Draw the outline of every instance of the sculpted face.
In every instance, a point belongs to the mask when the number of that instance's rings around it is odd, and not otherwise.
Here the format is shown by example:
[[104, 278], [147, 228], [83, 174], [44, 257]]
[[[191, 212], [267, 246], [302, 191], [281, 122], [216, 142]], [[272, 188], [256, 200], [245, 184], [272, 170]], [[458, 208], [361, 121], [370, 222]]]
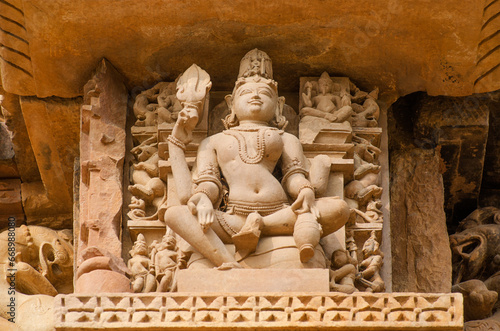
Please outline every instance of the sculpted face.
[[325, 79], [321, 79], [318, 81], [319, 87], [319, 89], [322, 95], [324, 95], [332, 91], [333, 86], [333, 82], [331, 80]]
[[60, 293], [67, 293], [63, 288], [66, 282], [71, 283], [73, 272], [73, 253], [71, 245], [64, 241], [56, 238], [51, 242], [44, 242], [40, 247], [39, 253], [40, 259], [40, 268], [42, 275], [48, 279]]
[[278, 99], [277, 93], [267, 84], [258, 82], [247, 82], [236, 90], [233, 96], [233, 110], [240, 121], [250, 120], [257, 121], [270, 122], [274, 117]]

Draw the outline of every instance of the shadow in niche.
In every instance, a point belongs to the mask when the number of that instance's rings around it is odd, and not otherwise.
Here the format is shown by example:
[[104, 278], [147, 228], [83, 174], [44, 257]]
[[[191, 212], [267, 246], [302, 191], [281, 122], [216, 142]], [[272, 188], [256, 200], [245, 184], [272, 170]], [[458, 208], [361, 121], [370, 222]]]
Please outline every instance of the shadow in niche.
[[498, 93], [479, 94], [463, 97], [429, 96], [423, 92], [416, 92], [400, 98], [391, 107], [388, 112], [389, 155], [397, 151], [412, 149], [433, 149], [440, 155], [444, 189], [444, 206], [449, 234], [455, 232], [459, 222], [478, 207], [500, 202], [500, 166], [500, 148], [498, 128], [500, 127]]
[[479, 202], [480, 207], [494, 206], [500, 208], [500, 90], [485, 95], [489, 96], [489, 108], [490, 112], [489, 117], [489, 129], [484, 166]]

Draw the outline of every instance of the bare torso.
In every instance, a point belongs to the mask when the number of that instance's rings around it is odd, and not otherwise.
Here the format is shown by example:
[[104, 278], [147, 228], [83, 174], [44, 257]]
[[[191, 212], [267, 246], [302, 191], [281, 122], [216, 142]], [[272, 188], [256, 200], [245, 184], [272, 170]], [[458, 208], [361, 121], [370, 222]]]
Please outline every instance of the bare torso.
[[273, 171], [283, 152], [283, 132], [272, 127], [262, 127], [255, 131], [241, 131], [237, 129], [227, 130], [211, 137], [217, 159], [217, 163], [230, 188], [229, 201], [254, 203], [287, 202], [287, 196], [281, 184], [273, 175]]
[[322, 94], [321, 94], [314, 97], [313, 100], [314, 106], [319, 110], [330, 113], [338, 108], [337, 107], [335, 103], [335, 102], [338, 97], [332, 94], [328, 93], [324, 95]]

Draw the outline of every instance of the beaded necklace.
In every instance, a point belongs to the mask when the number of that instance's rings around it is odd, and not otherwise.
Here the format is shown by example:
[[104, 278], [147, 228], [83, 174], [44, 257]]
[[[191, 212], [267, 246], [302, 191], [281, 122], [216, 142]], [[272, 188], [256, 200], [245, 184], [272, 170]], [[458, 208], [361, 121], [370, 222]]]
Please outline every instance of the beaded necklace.
[[[265, 139], [264, 134], [269, 130], [279, 130], [272, 127], [262, 127], [254, 128], [256, 127], [248, 128], [236, 127], [229, 130], [223, 130], [224, 134], [232, 136], [237, 139], [238, 145], [238, 153], [241, 159], [244, 163], [251, 164], [256, 164], [261, 162], [264, 156], [266, 147]], [[256, 155], [249, 156], [247, 145], [244, 135], [241, 132], [257, 132], [257, 138], [256, 145], [257, 151]]]

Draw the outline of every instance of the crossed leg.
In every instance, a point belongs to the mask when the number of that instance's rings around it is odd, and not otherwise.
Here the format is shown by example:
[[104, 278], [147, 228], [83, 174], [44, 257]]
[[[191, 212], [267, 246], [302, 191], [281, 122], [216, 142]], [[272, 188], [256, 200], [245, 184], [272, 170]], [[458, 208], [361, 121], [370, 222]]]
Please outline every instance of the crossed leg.
[[[164, 221], [172, 230], [178, 234], [203, 255], [218, 267], [224, 264], [232, 264], [237, 265], [237, 262], [232, 254], [225, 248], [224, 243], [232, 243], [232, 233], [228, 234], [217, 220], [213, 223], [211, 227], [204, 232], [201, 227], [196, 216], [191, 213], [187, 206], [172, 206], [164, 213]], [[347, 222], [350, 212], [348, 205], [344, 200], [336, 197], [329, 197], [327, 198], [320, 198], [316, 202], [320, 215], [318, 221], [321, 225], [323, 230], [323, 237], [338, 230]], [[260, 218], [262, 223], [259, 227], [263, 236], [289, 235], [293, 234], [297, 216], [290, 206], [271, 214]], [[228, 225], [237, 233], [244, 227], [246, 219], [244, 216], [236, 215], [225, 213], [223, 216]]]

